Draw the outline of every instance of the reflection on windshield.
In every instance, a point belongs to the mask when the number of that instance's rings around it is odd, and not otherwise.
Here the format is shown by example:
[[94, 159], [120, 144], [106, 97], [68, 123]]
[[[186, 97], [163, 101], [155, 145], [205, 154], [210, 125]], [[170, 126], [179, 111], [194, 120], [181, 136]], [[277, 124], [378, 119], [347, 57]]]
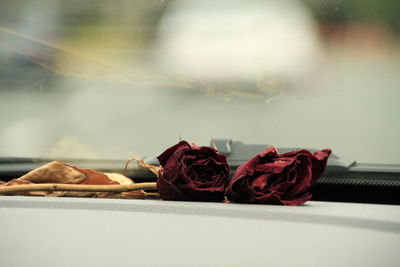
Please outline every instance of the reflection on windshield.
[[398, 163], [400, 126], [398, 101], [400, 93], [396, 85], [400, 83], [399, 38], [399, 23], [394, 13], [400, 6], [392, 1], [369, 1], [361, 6], [355, 1], [297, 1], [293, 0], [247, 1], [136, 1], [120, 0], [107, 3], [99, 1], [29, 1], [17, 2], [9, 0], [0, 11], [0, 109], [1, 113], [0, 156], [98, 158], [125, 158], [155, 154], [177, 141], [180, 136], [200, 144], [207, 144], [211, 137], [229, 138], [249, 143], [266, 143], [284, 147], [333, 148], [337, 154], [363, 162]]

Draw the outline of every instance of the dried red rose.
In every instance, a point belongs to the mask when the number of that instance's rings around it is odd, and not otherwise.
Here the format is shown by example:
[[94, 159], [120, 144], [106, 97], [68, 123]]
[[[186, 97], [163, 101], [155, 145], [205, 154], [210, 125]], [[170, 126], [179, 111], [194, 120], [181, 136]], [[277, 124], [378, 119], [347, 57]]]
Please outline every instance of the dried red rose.
[[270, 147], [263, 152], [246, 162], [237, 169], [227, 188], [226, 195], [228, 199], [234, 202], [247, 203], [272, 204], [295, 205], [300, 205], [311, 199], [312, 195], [309, 191], [310, 187], [314, 185], [324, 172], [328, 158], [331, 153], [331, 149], [325, 149], [313, 154], [306, 150], [299, 150], [279, 155], [275, 147]]
[[162, 167], [159, 172], [159, 176], [157, 180], [157, 188], [161, 198], [165, 200], [205, 201], [223, 201], [227, 182], [229, 177], [230, 169], [225, 156], [217, 152], [214, 148], [208, 147], [200, 147], [189, 143], [185, 141], [181, 141], [161, 154], [158, 159]]

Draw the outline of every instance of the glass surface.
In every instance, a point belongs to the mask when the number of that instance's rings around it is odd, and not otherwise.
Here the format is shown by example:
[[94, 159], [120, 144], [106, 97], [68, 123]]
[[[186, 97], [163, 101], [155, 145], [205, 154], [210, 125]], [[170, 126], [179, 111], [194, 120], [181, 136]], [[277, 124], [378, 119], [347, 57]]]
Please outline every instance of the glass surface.
[[400, 36], [399, 1], [368, 0], [291, 1], [287, 0], [253, 1], [136, 1], [126, 0], [108, 1], [0, 0], [0, 156], [125, 159], [135, 156], [155, 156], [181, 138], [206, 146], [211, 138], [229, 138], [247, 143], [265, 143], [283, 147], [332, 148], [337, 154], [359, 162], [380, 163], [400, 163], [400, 89]]

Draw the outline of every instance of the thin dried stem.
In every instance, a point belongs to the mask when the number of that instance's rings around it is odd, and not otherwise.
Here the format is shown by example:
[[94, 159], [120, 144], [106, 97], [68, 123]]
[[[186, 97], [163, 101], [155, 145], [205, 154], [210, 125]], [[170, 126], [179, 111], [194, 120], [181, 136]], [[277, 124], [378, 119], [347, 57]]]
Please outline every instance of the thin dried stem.
[[211, 140], [211, 145], [212, 145], [214, 149], [218, 151], [218, 149], [216, 145], [214, 137], [212, 137]]
[[92, 192], [126, 192], [140, 190], [157, 190], [156, 182], [148, 182], [146, 183], [138, 183], [126, 185], [88, 185], [66, 184], [44, 184], [28, 184], [18, 185], [4, 186], [0, 186], [0, 194], [7, 194], [23, 192], [36, 191], [69, 191]]
[[158, 173], [161, 168], [162, 167], [152, 165], [145, 163], [142, 159], [134, 158], [130, 158], [132, 159], [128, 159], [125, 166], [123, 174], [126, 175], [126, 173], [128, 166], [131, 161], [136, 161], [139, 166], [140, 164], [140, 166], [148, 169], [152, 172], [157, 175], [158, 178]]

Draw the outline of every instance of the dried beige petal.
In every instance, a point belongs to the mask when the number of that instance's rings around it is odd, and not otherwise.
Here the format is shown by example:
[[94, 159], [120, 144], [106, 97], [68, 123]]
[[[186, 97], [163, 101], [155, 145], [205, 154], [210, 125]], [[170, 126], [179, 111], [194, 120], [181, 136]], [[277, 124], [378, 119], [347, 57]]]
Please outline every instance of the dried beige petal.
[[33, 170], [17, 179], [20, 180], [24, 180], [29, 181], [33, 183], [54, 183], [73, 184], [77, 184], [83, 182], [87, 178], [86, 174], [71, 166], [59, 161], [53, 161], [43, 166]]
[[103, 173], [108, 176], [109, 179], [118, 183], [122, 185], [126, 185], [134, 183], [132, 180], [124, 175], [117, 173]]

